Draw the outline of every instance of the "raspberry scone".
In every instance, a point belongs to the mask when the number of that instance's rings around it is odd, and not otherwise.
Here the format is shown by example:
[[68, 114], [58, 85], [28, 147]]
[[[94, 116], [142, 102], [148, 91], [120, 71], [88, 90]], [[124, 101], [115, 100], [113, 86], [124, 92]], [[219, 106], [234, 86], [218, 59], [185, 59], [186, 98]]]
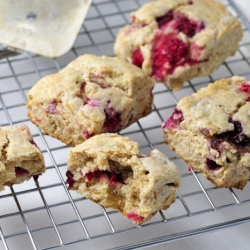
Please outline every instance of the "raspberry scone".
[[26, 125], [22, 124], [23, 125], [16, 125], [8, 127], [0, 127], [0, 190], [4, 190], [4, 186], [10, 186], [14, 184], [18, 184], [30, 179], [33, 176], [38, 176], [45, 172], [45, 168], [44, 159], [42, 153], [33, 140], [32, 136], [29, 129]]
[[81, 144], [71, 149], [68, 161], [67, 181], [70, 190], [75, 190], [84, 196], [101, 205], [107, 208], [112, 208], [120, 211], [126, 217], [132, 220], [136, 224], [141, 224], [150, 218], [161, 209], [166, 209], [176, 200], [175, 191], [179, 187], [180, 177], [177, 167], [166, 156], [156, 149], [152, 151], [149, 156], [144, 155], [139, 152], [138, 143], [132, 141], [128, 138], [115, 134], [98, 134]]
[[127, 25], [120, 30], [117, 37], [114, 48], [116, 55], [143, 69], [145, 73], [153, 78], [157, 81], [163, 82], [174, 90], [178, 90], [183, 87], [184, 82], [198, 76], [210, 75], [228, 56], [232, 55], [237, 51], [239, 42], [242, 36], [241, 23], [222, 5], [214, 0], [205, 1], [203, 0], [159, 0], [153, 2], [147, 3], [135, 12], [131, 13], [132, 25]]
[[166, 142], [177, 155], [190, 165], [193, 169], [204, 174], [212, 183], [218, 187], [233, 187], [241, 189], [247, 184], [250, 174], [250, 83], [241, 77], [236, 76], [226, 79], [222, 79], [206, 87], [191, 95], [180, 100], [173, 114], [162, 125]]
[[153, 80], [149, 77], [139, 68], [126, 62], [121, 59], [102, 56], [98, 57], [94, 55], [85, 55], [79, 57], [58, 73], [44, 77], [29, 91], [27, 107], [31, 110], [28, 114], [31, 121], [41, 128], [43, 132], [60, 140], [69, 145], [74, 146], [79, 144], [94, 135], [109, 132], [116, 132], [125, 128], [139, 119], [151, 113], [152, 109], [151, 105], [153, 100], [152, 90], [154, 86]]

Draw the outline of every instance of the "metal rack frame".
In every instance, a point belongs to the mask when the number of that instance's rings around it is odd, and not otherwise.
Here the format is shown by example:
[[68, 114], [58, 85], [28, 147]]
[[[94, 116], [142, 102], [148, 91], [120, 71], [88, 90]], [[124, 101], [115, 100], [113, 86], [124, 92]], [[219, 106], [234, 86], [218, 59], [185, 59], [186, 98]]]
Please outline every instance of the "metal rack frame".
[[[39, 79], [45, 75], [56, 72], [79, 55], [85, 53], [113, 56], [113, 44], [118, 30], [129, 21], [129, 13], [149, 1], [141, 0], [94, 0], [88, 15], [73, 47], [66, 55], [55, 59], [50, 59], [25, 52], [19, 56], [6, 58], [0, 61], [0, 126], [6, 126], [25, 122], [31, 129], [34, 139], [44, 153], [47, 168], [47, 172], [37, 180], [32, 181], [11, 187], [0, 193], [0, 249], [10, 250], [15, 249], [16, 243], [21, 239], [24, 245], [19, 249], [58, 249], [79, 244], [87, 244], [92, 241], [116, 235], [130, 233], [138, 234], [145, 229], [155, 227], [165, 229], [171, 221], [183, 220], [190, 217], [212, 213], [217, 211], [250, 203], [249, 181], [243, 192], [233, 189], [217, 189], [199, 174], [188, 170], [186, 164], [179, 160], [177, 156], [167, 148], [162, 138], [160, 125], [172, 112], [178, 101], [184, 96], [192, 93], [221, 77], [229, 77], [235, 74], [250, 77], [250, 24], [240, 11], [232, 0], [226, 0], [225, 4], [242, 20], [244, 36], [239, 49], [235, 56], [228, 58], [215, 73], [207, 77], [199, 77], [185, 84], [184, 89], [174, 93], [163, 84], [157, 84], [153, 91], [155, 98], [152, 114], [119, 133], [122, 135], [127, 136], [139, 142], [141, 151], [146, 153], [157, 147], [177, 164], [181, 172], [183, 186], [177, 192], [177, 202], [172, 205], [169, 212], [161, 211], [149, 221], [141, 226], [136, 226], [129, 222], [117, 212], [97, 205], [67, 189], [65, 182], [65, 172], [67, 165], [65, 158], [68, 147], [56, 140], [42, 134], [28, 119], [25, 106], [27, 92]], [[148, 237], [144, 240], [126, 244], [120, 243], [113, 249], [135, 249], [188, 237], [250, 222], [250, 213], [248, 216], [193, 229], [157, 237]], [[201, 200], [201, 206], [193, 206], [193, 200]], [[226, 196], [226, 201], [221, 202], [221, 195]]]

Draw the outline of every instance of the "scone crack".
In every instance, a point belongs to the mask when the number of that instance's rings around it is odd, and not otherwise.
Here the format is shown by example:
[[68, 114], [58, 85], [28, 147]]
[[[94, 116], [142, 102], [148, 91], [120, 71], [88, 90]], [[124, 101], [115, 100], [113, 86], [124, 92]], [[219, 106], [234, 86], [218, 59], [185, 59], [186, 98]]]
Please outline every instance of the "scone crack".
[[168, 187], [172, 187], [176, 189], [180, 186], [176, 183], [173, 182], [169, 182], [164, 185], [167, 185]]

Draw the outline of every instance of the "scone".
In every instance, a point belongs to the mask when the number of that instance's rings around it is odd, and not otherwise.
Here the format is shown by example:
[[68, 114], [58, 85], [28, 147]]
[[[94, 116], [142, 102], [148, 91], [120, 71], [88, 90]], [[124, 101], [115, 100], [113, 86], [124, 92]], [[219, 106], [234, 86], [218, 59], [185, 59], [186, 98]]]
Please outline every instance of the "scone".
[[115, 134], [106, 134], [96, 135], [83, 143], [71, 149], [68, 161], [67, 181], [70, 190], [75, 190], [84, 196], [101, 205], [107, 208], [112, 208], [118, 210], [125, 216], [136, 224], [141, 224], [150, 218], [161, 209], [166, 209], [176, 200], [175, 191], [179, 187], [180, 177], [177, 167], [166, 156], [156, 149], [152, 151], [149, 156], [144, 155], [139, 152], [138, 143], [132, 141], [128, 138]]
[[163, 82], [174, 90], [178, 90], [183, 87], [184, 82], [198, 76], [203, 76], [211, 74], [227, 57], [232, 55], [237, 51], [239, 42], [242, 36], [241, 23], [221, 4], [213, 0], [160, 0], [148, 3], [135, 12], [131, 13], [132, 25], [127, 25], [120, 30], [117, 37], [114, 48], [116, 55], [143, 69], [146, 74], [152, 77], [157, 81]]
[[240, 76], [235, 76], [231, 78], [219, 80], [205, 88], [200, 89], [198, 92], [191, 95], [180, 100], [173, 114], [162, 125], [166, 142], [177, 155], [190, 165], [193, 169], [204, 174], [212, 183], [218, 187], [234, 187], [242, 190], [247, 183], [250, 175], [250, 83]]
[[30, 179], [32, 176], [36, 177], [45, 172], [45, 168], [44, 159], [42, 153], [33, 140], [32, 136], [29, 129], [26, 125], [22, 124], [23, 125], [17, 125], [6, 127], [0, 127], [0, 190], [4, 190], [4, 186], [10, 186], [14, 184], [18, 184]]
[[41, 128], [43, 132], [60, 140], [69, 145], [74, 146], [79, 144], [94, 135], [109, 132], [116, 132], [125, 128], [139, 119], [151, 113], [152, 109], [151, 105], [153, 100], [152, 90], [154, 86], [154, 82], [141, 69], [118, 58], [113, 58], [104, 56], [100, 57], [93, 55], [85, 55], [79, 57], [58, 73], [44, 77], [29, 91], [27, 107], [31, 110], [28, 114], [31, 121]]

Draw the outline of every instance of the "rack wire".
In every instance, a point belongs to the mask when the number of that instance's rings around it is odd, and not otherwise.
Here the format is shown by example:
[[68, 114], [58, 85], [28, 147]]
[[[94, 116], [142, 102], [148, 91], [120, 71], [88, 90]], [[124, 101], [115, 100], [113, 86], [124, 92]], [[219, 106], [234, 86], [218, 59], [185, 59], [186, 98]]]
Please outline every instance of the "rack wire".
[[[221, 222], [211, 220], [211, 225], [204, 225], [197, 223], [195, 227], [188, 227], [178, 232], [170, 231], [171, 223], [179, 221], [180, 223], [190, 217], [208, 216], [215, 217], [217, 211], [224, 212], [231, 208], [237, 209], [242, 212], [244, 206], [250, 207], [250, 186], [249, 182], [243, 191], [232, 189], [216, 188], [200, 174], [188, 169], [187, 165], [178, 158], [165, 144], [162, 137], [161, 123], [171, 114], [177, 103], [181, 98], [195, 92], [209, 83], [223, 77], [228, 77], [235, 75], [250, 77], [250, 25], [232, 0], [227, 0], [223, 2], [238, 18], [242, 20], [244, 37], [240, 44], [240, 48], [236, 54], [225, 61], [216, 72], [209, 76], [196, 78], [186, 83], [183, 89], [177, 92], [173, 92], [164, 85], [158, 83], [153, 91], [154, 97], [153, 112], [147, 117], [143, 118], [128, 128], [119, 133], [139, 142], [141, 151], [146, 154], [154, 148], [159, 149], [175, 162], [181, 172], [182, 178], [181, 188], [177, 191], [177, 201], [166, 211], [161, 211], [142, 226], [136, 226], [117, 212], [100, 206], [67, 189], [65, 182], [65, 174], [67, 166], [67, 156], [70, 148], [57, 140], [43, 134], [29, 121], [25, 105], [29, 89], [43, 76], [57, 72], [78, 56], [87, 53], [102, 55], [113, 56], [113, 46], [118, 30], [129, 21], [129, 13], [149, 1], [141, 0], [94, 0], [84, 23], [72, 49], [65, 55], [55, 59], [51, 59], [25, 52], [17, 56], [6, 58], [0, 61], [0, 125], [5, 126], [22, 123], [27, 124], [30, 128], [35, 141], [44, 154], [47, 170], [38, 180], [33, 180], [6, 189], [0, 193], [0, 249], [10, 250], [17, 249], [85, 249], [104, 249], [113, 247], [115, 249], [135, 249], [184, 238], [250, 222], [250, 216], [249, 212]], [[161, 233], [148, 235], [147, 232], [152, 229]], [[131, 235], [136, 237], [131, 241]]]

